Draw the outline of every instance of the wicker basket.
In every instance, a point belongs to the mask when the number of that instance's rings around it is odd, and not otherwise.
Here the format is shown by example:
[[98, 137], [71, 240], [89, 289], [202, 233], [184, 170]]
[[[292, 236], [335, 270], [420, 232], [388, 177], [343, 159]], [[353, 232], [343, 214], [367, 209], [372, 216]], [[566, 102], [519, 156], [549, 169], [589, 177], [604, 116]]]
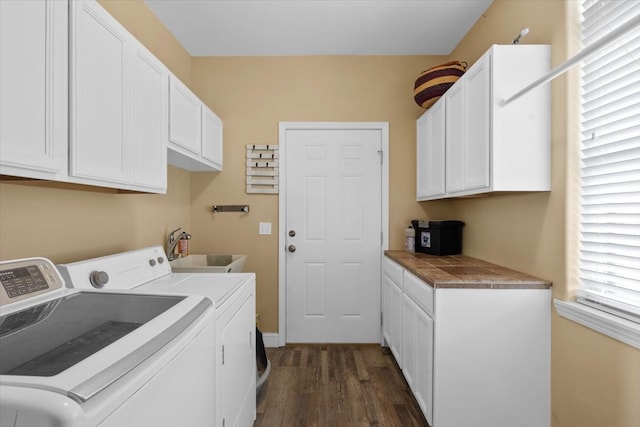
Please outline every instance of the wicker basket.
[[420, 74], [414, 85], [414, 98], [417, 104], [423, 108], [427, 109], [435, 103], [465, 72], [467, 66], [466, 62], [452, 61], [427, 69]]

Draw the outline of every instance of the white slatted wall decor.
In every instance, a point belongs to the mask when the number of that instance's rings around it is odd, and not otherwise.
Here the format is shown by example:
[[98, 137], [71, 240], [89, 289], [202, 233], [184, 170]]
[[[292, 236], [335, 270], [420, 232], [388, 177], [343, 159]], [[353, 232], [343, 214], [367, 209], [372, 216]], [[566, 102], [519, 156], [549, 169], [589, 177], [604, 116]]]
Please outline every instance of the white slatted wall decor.
[[[581, 167], [581, 206], [580, 289], [577, 301], [640, 323], [640, 25], [616, 41], [585, 60], [582, 68]], [[601, 38], [615, 28], [640, 15], [640, 1], [620, 1], [584, 0], [582, 4], [582, 41], [585, 46]]]
[[246, 193], [278, 194], [279, 154], [278, 145], [266, 145], [248, 144], [246, 147]]

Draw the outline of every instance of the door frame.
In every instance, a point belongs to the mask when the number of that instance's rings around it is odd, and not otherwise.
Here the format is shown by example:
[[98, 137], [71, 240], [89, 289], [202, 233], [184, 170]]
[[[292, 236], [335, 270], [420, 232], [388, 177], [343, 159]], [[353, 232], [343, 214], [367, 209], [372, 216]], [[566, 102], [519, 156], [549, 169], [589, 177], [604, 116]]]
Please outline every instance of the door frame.
[[[291, 130], [379, 130], [381, 134], [382, 155], [381, 174], [381, 208], [382, 252], [388, 249], [389, 227], [389, 122], [279, 122], [279, 152], [280, 156], [279, 173], [279, 208], [278, 219], [279, 223], [278, 232], [278, 316], [278, 346], [286, 346], [286, 216], [286, 131]], [[380, 264], [380, 275], [382, 283], [382, 268]], [[382, 305], [382, 294], [380, 300]], [[380, 282], [380, 292], [382, 287]]]

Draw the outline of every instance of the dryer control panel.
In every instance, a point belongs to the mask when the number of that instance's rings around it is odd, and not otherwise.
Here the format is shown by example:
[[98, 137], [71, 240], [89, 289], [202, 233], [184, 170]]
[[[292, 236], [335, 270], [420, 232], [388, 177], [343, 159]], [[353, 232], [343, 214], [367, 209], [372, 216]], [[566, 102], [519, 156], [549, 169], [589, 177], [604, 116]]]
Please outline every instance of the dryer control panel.
[[65, 287], [63, 280], [55, 266], [50, 260], [43, 258], [29, 258], [17, 260], [0, 262], [0, 306], [22, 300], [54, 290]]

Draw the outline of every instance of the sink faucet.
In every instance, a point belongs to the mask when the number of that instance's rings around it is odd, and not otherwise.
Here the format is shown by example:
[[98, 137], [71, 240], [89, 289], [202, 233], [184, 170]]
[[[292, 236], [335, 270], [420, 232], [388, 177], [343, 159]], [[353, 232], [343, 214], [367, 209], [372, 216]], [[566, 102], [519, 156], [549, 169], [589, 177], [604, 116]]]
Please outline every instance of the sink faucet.
[[166, 247], [167, 257], [170, 262], [177, 258], [175, 252], [175, 248], [181, 240], [187, 240], [191, 239], [191, 235], [184, 231], [177, 236], [177, 237], [173, 235], [181, 229], [181, 227], [177, 229], [170, 232], [167, 239]]

